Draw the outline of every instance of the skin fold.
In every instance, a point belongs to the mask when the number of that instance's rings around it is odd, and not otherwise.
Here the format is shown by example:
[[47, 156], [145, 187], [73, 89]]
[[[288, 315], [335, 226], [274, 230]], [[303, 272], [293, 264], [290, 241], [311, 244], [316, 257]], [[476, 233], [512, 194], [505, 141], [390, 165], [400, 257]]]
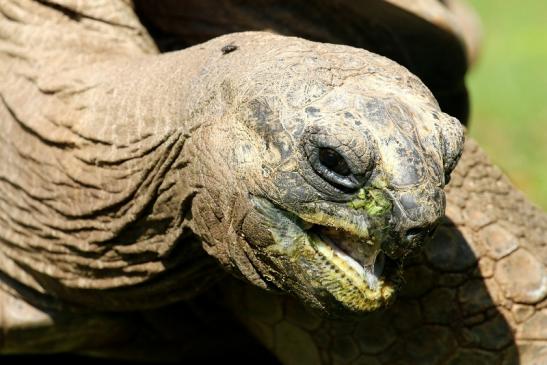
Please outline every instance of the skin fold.
[[[420, 80], [392, 61], [363, 50], [256, 32], [227, 35], [179, 52], [157, 55], [158, 48], [127, 2], [85, 3], [4, 1], [0, 5], [0, 119], [3, 125], [0, 148], [0, 225], [1, 353], [72, 351], [97, 356], [148, 359], [173, 359], [197, 356], [205, 344], [223, 344], [237, 354], [253, 341], [235, 324], [231, 312], [283, 363], [463, 363], [467, 360], [531, 364], [545, 356], [545, 240], [546, 216], [525, 201], [470, 141], [448, 188], [446, 218], [443, 188], [463, 151], [463, 130], [457, 120], [441, 112], [435, 99]], [[379, 249], [391, 263], [376, 274]], [[221, 318], [222, 331], [215, 332], [207, 317]], [[436, 235], [421, 251], [417, 249], [438, 227]], [[354, 261], [371, 270], [360, 272]], [[335, 156], [334, 165], [324, 155]], [[526, 275], [515, 274], [527, 266]], [[228, 279], [226, 272], [242, 280]]]
[[[3, 113], [7, 124], [3, 154], [9, 162], [3, 166], [5, 196], [17, 197], [16, 201], [6, 201], [3, 258], [15, 268], [9, 274], [38, 292], [51, 293], [72, 304], [109, 310], [142, 309], [189, 297], [216, 274], [195, 245], [199, 238], [206, 252], [234, 274], [264, 288], [280, 289], [297, 295], [308, 304], [325, 311], [367, 312], [389, 301], [396, 289], [397, 273], [372, 279], [377, 285], [368, 284], [350, 264], [366, 259], [372, 271], [376, 254], [381, 249], [397, 269], [403, 257], [420, 244], [441, 217], [444, 206], [443, 186], [462, 151], [463, 131], [457, 120], [441, 112], [432, 96], [416, 77], [388, 59], [346, 46], [325, 45], [263, 33], [244, 33], [224, 36], [180, 52], [134, 58], [100, 59], [75, 67], [46, 62], [50, 51], [45, 49], [42, 70], [6, 54], [8, 69], [2, 91]], [[344, 163], [349, 172], [339, 174], [329, 169], [319, 154], [327, 151]], [[345, 231], [343, 250], [335, 254], [325, 240], [334, 235], [328, 229]], [[371, 247], [368, 254], [357, 253], [361, 246]]]
[[547, 286], [545, 277], [547, 216], [536, 207], [528, 203], [521, 193], [516, 191], [498, 168], [491, 165], [485, 155], [474, 142], [469, 140], [447, 190], [447, 213], [433, 239], [427, 243], [421, 252], [409, 258], [405, 271], [405, 282], [400, 296], [392, 306], [356, 320], [325, 320], [290, 297], [269, 294], [235, 282], [227, 292], [228, 299], [246, 326], [285, 364], [541, 364], [547, 361], [546, 304]]

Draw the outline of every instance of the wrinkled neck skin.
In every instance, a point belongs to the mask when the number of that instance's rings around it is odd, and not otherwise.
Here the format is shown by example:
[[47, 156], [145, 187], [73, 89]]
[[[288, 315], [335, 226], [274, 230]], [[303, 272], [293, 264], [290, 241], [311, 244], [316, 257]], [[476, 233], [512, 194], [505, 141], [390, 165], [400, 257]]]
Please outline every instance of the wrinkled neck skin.
[[[239, 264], [246, 255], [238, 250], [233, 221], [245, 214], [247, 190], [239, 191], [239, 182], [231, 166], [235, 139], [242, 129], [224, 115], [231, 112], [230, 90], [223, 86], [223, 69], [231, 64], [221, 49], [229, 40], [160, 56], [139, 24], [120, 24], [128, 28], [111, 35], [101, 24], [73, 24], [57, 12], [38, 4], [22, 3], [18, 10], [7, 4], [5, 10], [15, 20], [29, 16], [24, 10], [62, 24], [61, 28], [38, 28], [41, 33], [32, 33], [24, 22], [3, 23], [13, 29], [12, 39], [5, 40], [13, 52], [2, 54], [0, 93], [1, 149], [0, 183], [2, 190], [2, 208], [0, 265], [3, 289], [47, 306], [50, 294], [68, 303], [108, 310], [150, 308], [191, 297], [222, 275], [219, 264], [202, 250], [202, 241], [207, 242], [206, 250], [231, 271], [243, 277], [254, 275], [245, 265]], [[87, 44], [89, 52], [82, 51], [80, 43], [62, 37], [72, 30], [84, 39], [97, 41]], [[81, 8], [79, 16], [94, 18], [93, 9]], [[233, 206], [240, 208], [236, 213], [227, 209]], [[121, 50], [117, 42], [126, 44]], [[49, 40], [59, 38], [58, 44]]]
[[[388, 59], [350, 47], [322, 44], [263, 33], [244, 33], [224, 36], [180, 52], [160, 55], [138, 31], [116, 36], [141, 39], [121, 56], [116, 44], [89, 43], [89, 47], [106, 47], [101, 53], [60, 52], [53, 43], [40, 46], [40, 36], [13, 43], [15, 50], [1, 58], [6, 67], [1, 88], [2, 146], [1, 184], [6, 207], [3, 211], [1, 269], [10, 279], [34, 290], [54, 295], [68, 302], [110, 310], [147, 308], [190, 297], [220, 276], [219, 266], [258, 286], [290, 292], [323, 313], [361, 313], [376, 309], [394, 300], [402, 259], [430, 235], [444, 210], [444, 185], [460, 154], [464, 137], [458, 121], [441, 112], [430, 92], [414, 75]], [[330, 170], [321, 156], [326, 150], [350, 169], [339, 174]], [[395, 262], [384, 272], [384, 253]], [[28, 29], [17, 22], [18, 35]]]
[[[101, 60], [86, 66], [45, 71], [32, 81], [10, 72], [2, 93], [3, 113], [10, 126], [4, 136], [11, 141], [2, 152], [10, 163], [3, 167], [4, 187], [16, 195], [28, 195], [29, 207], [10, 209], [3, 239], [9, 243], [4, 253], [4, 271], [29, 287], [54, 294], [69, 301], [112, 309], [155, 306], [187, 297], [216, 278], [213, 260], [202, 254], [200, 246], [230, 272], [264, 288], [281, 289], [295, 294], [322, 311], [367, 312], [392, 300], [397, 280], [375, 270], [375, 261], [380, 250], [398, 261], [429, 235], [444, 209], [443, 185], [460, 154], [463, 137], [458, 121], [444, 114], [421, 82], [395, 63], [365, 51], [258, 33], [225, 36], [180, 52], [131, 59]], [[317, 155], [322, 148], [341, 155], [351, 167], [350, 176], [335, 176], [325, 170]], [[353, 238], [339, 247], [323, 242], [325, 238], [343, 241], [346, 236]]]
[[[232, 59], [221, 48], [231, 40], [218, 40], [211, 44], [169, 54], [97, 62], [91, 65], [42, 74], [35, 83], [9, 73], [2, 97], [2, 111], [11, 127], [4, 130], [5, 137], [13, 142], [2, 151], [3, 157], [13, 162], [2, 168], [3, 176], [11, 175], [12, 182], [31, 194], [33, 210], [11, 209], [5, 212], [13, 217], [2, 234], [10, 243], [2, 253], [5, 272], [25, 285], [41, 292], [53, 293], [69, 302], [107, 309], [151, 307], [191, 296], [221, 274], [213, 260], [202, 252], [201, 246], [227, 270], [256, 284], [267, 287], [247, 257], [254, 254], [241, 236], [240, 226], [250, 207], [249, 195], [255, 193], [263, 197], [268, 186], [259, 187], [254, 184], [261, 177], [248, 175], [245, 170], [259, 162], [252, 156], [263, 151], [262, 143], [234, 116], [242, 102], [234, 99], [234, 92], [222, 70], [240, 68], [230, 76], [242, 86], [252, 74], [243, 72], [245, 55]], [[29, 239], [21, 234], [26, 224], [35, 227]], [[256, 42], [256, 35], [248, 37], [248, 43]], [[246, 155], [254, 159], [245, 162]]]
[[[218, 265], [202, 251], [200, 233], [194, 230], [192, 214], [198, 211], [193, 201], [214, 191], [207, 188], [215, 181], [203, 181], [213, 167], [204, 162], [201, 154], [211, 150], [201, 132], [222, 121], [222, 110], [210, 107], [211, 99], [221, 98], [218, 92], [201, 87], [208, 81], [199, 73], [207, 74], [201, 60], [211, 58], [212, 49], [195, 49], [187, 52], [156, 56], [139, 55], [133, 59], [118, 57], [99, 59], [84, 66], [69, 66], [46, 62], [38, 70], [11, 59], [4, 60], [8, 70], [1, 84], [0, 115], [3, 125], [1, 155], [2, 214], [0, 268], [5, 276], [6, 290], [17, 291], [22, 295], [26, 288], [58, 297], [66, 301], [95, 308], [114, 309], [153, 307], [191, 296], [221, 275]], [[223, 56], [219, 45], [214, 53]]]
[[[382, 302], [377, 290], [363, 289], [349, 267], [342, 279], [370, 300], [358, 302], [350, 293], [337, 291], [340, 274], [321, 278], [321, 269], [313, 272], [320, 280], [306, 282], [290, 259], [291, 241], [300, 249], [314, 243], [318, 251], [291, 250], [309, 253], [308, 259], [336, 255], [317, 239], [320, 233], [338, 239], [328, 224], [342, 225], [338, 232], [352, 231], [370, 240], [379, 234], [366, 235], [359, 223], [390, 224], [392, 237], [413, 226], [406, 219], [390, 219], [401, 187], [384, 196], [382, 188], [395, 177], [376, 167], [375, 182], [347, 197], [324, 191], [321, 199], [309, 189], [286, 189], [307, 186], [294, 172], [311, 168], [292, 163], [288, 152], [300, 150], [300, 161], [316, 161], [308, 143], [293, 144], [276, 122], [280, 104], [258, 89], [245, 89], [264, 75], [242, 72], [256, 66], [257, 51], [298, 60], [290, 65], [297, 75], [308, 72], [302, 61], [314, 63], [323, 57], [303, 57], [302, 44], [286, 38], [274, 48], [265, 34], [239, 34], [180, 53], [157, 57], [158, 52], [127, 1], [89, 2], [36, 2], [22, 0], [0, 3], [0, 241], [0, 302], [1, 352], [81, 351], [91, 354], [142, 356], [179, 358], [191, 339], [211, 347], [211, 336], [227, 342], [219, 324], [187, 332], [194, 319], [183, 301], [170, 311], [163, 307], [146, 320], [137, 312], [107, 316], [99, 311], [150, 308], [188, 297], [216, 278], [218, 264], [262, 287], [276, 287], [297, 295], [275, 295], [248, 285], [224, 286], [234, 310], [252, 331], [284, 364], [311, 364], [366, 363], [370, 364], [545, 363], [546, 215], [529, 204], [471, 142], [449, 188], [447, 215], [433, 240], [409, 261], [404, 292], [392, 307], [351, 321], [330, 320], [309, 311], [309, 305], [329, 311], [333, 302], [360, 312]], [[424, 226], [434, 221], [444, 202], [424, 192], [428, 186], [442, 187], [440, 175], [449, 173], [458, 157], [458, 132], [415, 78], [402, 74], [400, 68], [388, 67], [377, 73], [400, 91], [405, 83], [414, 91], [385, 95], [369, 104], [369, 122], [377, 115], [387, 116], [394, 131], [411, 119], [411, 129], [425, 137], [431, 170], [444, 170], [416, 183], [415, 195], [435, 209], [417, 210], [401, 206]], [[324, 127], [318, 119], [334, 105], [326, 100], [309, 102], [307, 124]], [[321, 83], [294, 82], [306, 92], [295, 93], [287, 85], [277, 88], [293, 95], [284, 101], [321, 92]], [[318, 66], [329, 89], [337, 86], [332, 67]], [[97, 312], [74, 315], [61, 302], [81, 304]], [[349, 54], [347, 66], [365, 54], [345, 47], [338, 55]], [[59, 299], [54, 310], [43, 312], [28, 302], [51, 305], [53, 296]], [[297, 201], [315, 202], [322, 216]], [[304, 174], [310, 182], [328, 188], [324, 180]], [[154, 339], [161, 353], [143, 351], [144, 344], [154, 347]], [[443, 127], [444, 133], [427, 133], [427, 126]], [[245, 94], [256, 100], [240, 110]], [[253, 40], [250, 57], [244, 39]], [[310, 222], [326, 224], [314, 232]], [[344, 131], [350, 131], [348, 120], [341, 118]], [[285, 79], [271, 77], [265, 86]], [[347, 220], [358, 215], [375, 219]], [[202, 238], [210, 258], [203, 255]], [[348, 75], [360, 72], [346, 66]], [[346, 241], [345, 249], [356, 248]], [[438, 126], [431, 119], [443, 119]]]

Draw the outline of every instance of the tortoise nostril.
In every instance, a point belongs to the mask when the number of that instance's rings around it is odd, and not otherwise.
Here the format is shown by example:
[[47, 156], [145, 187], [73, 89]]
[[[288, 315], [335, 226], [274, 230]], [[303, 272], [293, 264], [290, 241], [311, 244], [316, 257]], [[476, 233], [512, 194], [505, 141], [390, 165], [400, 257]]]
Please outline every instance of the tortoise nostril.
[[409, 228], [404, 234], [403, 238], [407, 243], [414, 244], [421, 244], [421, 242], [430, 239], [434, 234], [438, 226], [438, 222], [433, 224], [428, 224], [428, 225]]
[[424, 238], [428, 232], [428, 229], [425, 227], [414, 227], [409, 229], [408, 229], [405, 234], [405, 239], [410, 242], [415, 241], [415, 240]]

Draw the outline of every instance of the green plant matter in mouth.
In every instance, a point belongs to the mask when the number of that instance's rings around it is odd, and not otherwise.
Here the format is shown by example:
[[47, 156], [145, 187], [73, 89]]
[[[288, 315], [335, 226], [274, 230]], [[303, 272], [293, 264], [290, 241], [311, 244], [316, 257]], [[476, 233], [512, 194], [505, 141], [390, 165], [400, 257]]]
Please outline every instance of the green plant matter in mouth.
[[368, 216], [381, 216], [386, 214], [391, 210], [392, 204], [390, 200], [386, 197], [384, 192], [375, 188], [371, 188], [367, 190], [361, 188], [357, 194], [357, 198], [349, 202], [349, 206], [355, 209], [361, 209], [367, 212]]

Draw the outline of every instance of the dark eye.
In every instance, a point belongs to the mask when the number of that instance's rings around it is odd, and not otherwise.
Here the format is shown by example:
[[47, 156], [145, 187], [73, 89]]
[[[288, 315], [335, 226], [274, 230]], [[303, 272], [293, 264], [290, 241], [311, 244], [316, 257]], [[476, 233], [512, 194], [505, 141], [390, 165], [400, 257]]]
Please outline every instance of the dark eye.
[[337, 152], [329, 148], [321, 148], [319, 151], [319, 160], [321, 164], [333, 172], [339, 175], [344, 176], [348, 176], [352, 173], [347, 163], [343, 157]]
[[338, 152], [331, 148], [325, 147], [321, 147], [319, 148], [315, 148], [308, 157], [311, 165], [315, 172], [334, 187], [347, 193], [351, 193], [357, 190], [362, 184], [362, 175], [355, 176], [349, 166], [345, 158]]

